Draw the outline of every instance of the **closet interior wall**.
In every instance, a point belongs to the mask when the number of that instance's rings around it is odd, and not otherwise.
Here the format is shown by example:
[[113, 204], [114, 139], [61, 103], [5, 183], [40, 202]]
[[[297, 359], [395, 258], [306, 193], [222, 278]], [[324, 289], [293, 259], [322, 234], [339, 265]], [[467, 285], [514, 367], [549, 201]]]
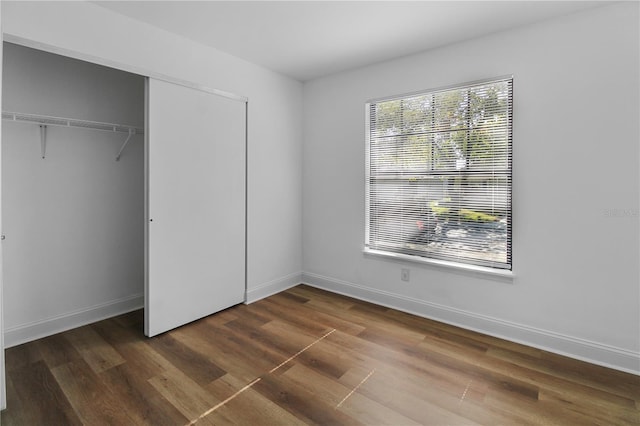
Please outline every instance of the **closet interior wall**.
[[[2, 128], [2, 212], [4, 240], [4, 317], [5, 347], [11, 346], [144, 305], [144, 135], [133, 135], [118, 162], [115, 158], [128, 134], [90, 129], [47, 126], [45, 159], [41, 155], [41, 134], [39, 125], [4, 120]], [[12, 44], [4, 43], [2, 111], [112, 123], [144, 128], [144, 77]]]

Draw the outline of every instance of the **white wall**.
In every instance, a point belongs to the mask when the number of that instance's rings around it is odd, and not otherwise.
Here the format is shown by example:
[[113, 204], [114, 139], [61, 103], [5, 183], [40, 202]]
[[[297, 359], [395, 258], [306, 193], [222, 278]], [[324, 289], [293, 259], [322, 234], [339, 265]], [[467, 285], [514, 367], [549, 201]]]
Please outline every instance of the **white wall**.
[[[102, 316], [130, 310], [141, 305], [144, 287], [144, 143], [142, 135], [133, 136], [119, 161], [114, 160], [127, 134], [73, 128], [47, 127], [46, 159], [41, 158], [39, 125], [5, 122], [2, 131], [2, 209], [3, 231], [7, 238], [3, 243], [5, 336], [7, 347], [51, 332]], [[3, 61], [3, 111], [37, 114], [144, 127], [144, 77], [12, 44], [5, 44]], [[88, 310], [93, 314], [84, 319]]]
[[248, 299], [253, 300], [300, 282], [301, 267], [301, 128], [302, 84], [243, 60], [114, 13], [93, 4], [81, 2], [2, 2], [3, 32], [7, 35], [18, 37], [78, 53], [81, 57], [92, 56], [99, 62], [119, 63], [129, 67], [142, 69], [245, 96], [249, 98], [248, 125], [248, 263], [247, 267]]
[[[637, 3], [621, 3], [387, 62], [307, 82], [304, 91], [303, 206], [303, 279], [310, 284], [381, 303], [577, 357], [640, 373], [639, 224], [638, 122], [639, 110], [639, 16]], [[514, 202], [513, 261], [515, 277], [513, 282], [444, 269], [364, 256], [364, 102], [369, 99], [506, 75], [514, 74]], [[400, 268], [411, 268], [411, 282], [400, 281]]]

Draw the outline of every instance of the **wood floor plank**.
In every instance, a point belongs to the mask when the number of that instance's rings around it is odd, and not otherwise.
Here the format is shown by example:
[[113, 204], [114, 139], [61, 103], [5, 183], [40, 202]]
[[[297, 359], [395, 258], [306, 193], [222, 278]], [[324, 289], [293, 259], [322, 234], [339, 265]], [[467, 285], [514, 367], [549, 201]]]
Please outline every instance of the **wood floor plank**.
[[[303, 349], [308, 348], [296, 356], [295, 362], [299, 362], [311, 367], [333, 377], [337, 378], [344, 374], [353, 364], [358, 362], [357, 359], [349, 358], [345, 357], [343, 353], [335, 353], [322, 346], [324, 342], [319, 340], [329, 333], [333, 331], [329, 329], [324, 329], [323, 332], [316, 335], [310, 335], [297, 328], [293, 325], [278, 320], [274, 320], [262, 328], [272, 331], [284, 337], [296, 340], [298, 351], [292, 352], [290, 356], [294, 356]], [[306, 338], [300, 339], [301, 335]]]
[[[346, 311], [338, 305], [335, 305], [328, 301], [312, 299], [305, 304], [303, 312], [307, 315], [313, 314], [316, 318], [320, 318], [323, 322], [326, 321], [327, 325], [330, 325], [335, 328], [349, 334], [356, 335], [360, 333], [366, 329], [366, 326], [349, 320], [341, 314]], [[324, 318], [330, 318], [329, 322]]]
[[114, 321], [121, 326], [135, 331], [143, 335], [144, 325], [144, 310], [140, 309], [111, 318], [110, 320]]
[[207, 385], [206, 390], [222, 402], [208, 413], [205, 416], [216, 425], [233, 424], [244, 425], [277, 424], [296, 425], [304, 423], [291, 414], [257, 392], [250, 389], [260, 377], [248, 383], [228, 374]]
[[242, 380], [228, 373], [208, 384], [205, 388], [208, 392], [219, 400], [223, 401], [233, 396], [250, 383]]
[[251, 388], [258, 392], [307, 424], [324, 425], [361, 425], [363, 423], [335, 409], [324, 401], [318, 399], [309, 391], [299, 386], [294, 382], [283, 375], [266, 375]]
[[37, 342], [28, 342], [28, 343], [10, 348], [6, 350], [6, 355], [5, 368], [7, 372], [23, 369], [24, 367], [35, 363], [42, 360], [42, 354], [39, 346]]
[[236, 318], [223, 324], [227, 326], [231, 323], [241, 321], [245, 323], [249, 323], [257, 327], [258, 327], [271, 321], [273, 318], [269, 316], [262, 315], [258, 312], [253, 309], [252, 306], [246, 305], [237, 305], [234, 309], [234, 311]]
[[106, 387], [119, 396], [119, 401], [128, 412], [135, 412], [141, 424], [158, 425], [164, 425], [168, 426], [188, 423], [188, 419], [172, 404], [161, 395], [137, 369], [129, 364], [123, 364], [103, 372], [98, 375]]
[[171, 363], [149, 345], [148, 341], [143, 335], [141, 329], [132, 327], [123, 327], [121, 322], [116, 320], [106, 320], [95, 324], [92, 326], [101, 336], [104, 340], [114, 347], [125, 360], [127, 365], [136, 371], [138, 376], [147, 379], [155, 376], [174, 367]]
[[[281, 294], [269, 298], [268, 302], [278, 306], [280, 310], [292, 315], [296, 319], [290, 322], [299, 323], [302, 318], [309, 323], [321, 325], [325, 327], [338, 329], [351, 334], [355, 334], [362, 331], [364, 327], [348, 320], [344, 320], [336, 315], [329, 315], [317, 310], [308, 309], [309, 304], [313, 304], [313, 300], [302, 304], [293, 302]], [[286, 319], [287, 317], [280, 316], [281, 319]]]
[[327, 404], [337, 409], [339, 404], [351, 392], [352, 388], [330, 377], [328, 377], [302, 364], [296, 364], [283, 373], [283, 375], [319, 399], [326, 401]]
[[243, 341], [248, 341], [251, 346], [255, 346], [271, 353], [275, 361], [286, 359], [293, 353], [297, 352], [300, 349], [292, 339], [287, 339], [282, 336], [272, 332], [267, 328], [262, 327], [269, 323], [255, 323], [250, 320], [240, 318], [224, 325], [230, 332], [236, 335]]
[[403, 424], [444, 425], [601, 425], [640, 426], [640, 377], [590, 364], [307, 286], [300, 285], [249, 305], [239, 305], [148, 340], [143, 334], [143, 312], [136, 311], [6, 350], [8, 408], [0, 414], [3, 425], [77, 424], [96, 425], [299, 425]]
[[217, 343], [190, 330], [184, 330], [184, 332], [173, 335], [176, 339], [187, 345], [193, 350], [216, 359], [216, 364], [229, 374], [231, 374], [247, 383], [254, 379], [265, 371], [263, 368], [239, 357], [228, 348], [217, 345]]
[[278, 296], [284, 298], [289, 299], [297, 303], [303, 304], [309, 302], [310, 300], [309, 298], [295, 294], [295, 292], [289, 292], [285, 291], [285, 292], [278, 293], [273, 296]]
[[83, 424], [141, 424], [139, 416], [135, 413], [124, 410], [116, 395], [103, 385], [89, 365], [83, 359], [58, 366], [51, 370], [52, 373], [71, 405]]
[[[264, 299], [255, 303], [257, 304], [253, 308], [266, 315], [269, 315], [273, 318], [277, 318], [279, 321], [288, 323], [300, 329], [304, 329], [309, 335], [317, 335], [321, 334], [329, 328], [335, 328], [308, 317], [307, 315], [302, 316], [297, 312], [291, 312], [285, 307], [268, 299]], [[309, 314], [311, 313], [305, 310], [305, 313]]]
[[12, 375], [9, 372], [5, 380], [6, 388], [6, 408], [0, 412], [0, 425], [26, 425], [35, 424], [35, 419], [40, 418], [44, 415], [46, 415], [46, 412], [32, 409], [33, 399], [31, 399], [24, 404], [13, 385]]
[[10, 393], [13, 397], [8, 400], [8, 408], [5, 413], [11, 415], [15, 410], [18, 414], [15, 424], [36, 425], [54, 424], [75, 425], [82, 424], [62, 390], [46, 364], [41, 360], [12, 371]]
[[209, 419], [201, 416], [221, 401], [205, 390], [178, 369], [172, 369], [158, 376], [149, 379], [149, 383], [171, 404], [190, 421], [198, 420], [198, 424], [213, 424]]
[[273, 334], [281, 336], [282, 338], [295, 340], [295, 347], [301, 348], [311, 343], [333, 329], [323, 325], [317, 325], [311, 330], [303, 325], [280, 318], [276, 318], [263, 326], [260, 329], [271, 331]]
[[43, 359], [50, 369], [63, 364], [81, 359], [81, 355], [76, 348], [72, 346], [66, 338], [64, 334], [58, 334], [41, 339], [35, 342], [37, 344]]
[[343, 310], [347, 310], [355, 304], [361, 302], [353, 298], [335, 293], [331, 293], [305, 284], [301, 284], [285, 291], [285, 293], [291, 293], [305, 298], [312, 302], [321, 301], [334, 305]]
[[251, 388], [241, 393], [207, 416], [207, 419], [217, 426], [226, 424], [243, 425], [275, 425], [298, 426], [308, 424], [293, 415], [273, 401]]
[[199, 322], [203, 321], [207, 323], [215, 326], [219, 325], [223, 325], [230, 321], [237, 319], [236, 311], [235, 308], [231, 308], [224, 310], [217, 313], [204, 318]]
[[268, 351], [256, 351], [255, 347], [243, 345], [242, 340], [234, 335], [232, 331], [223, 327], [214, 327], [204, 322], [188, 328], [183, 328], [174, 332], [173, 336], [178, 340], [204, 355], [212, 358], [221, 369], [245, 381], [249, 382], [272, 368], [280, 362], [283, 357]]
[[208, 357], [198, 352], [193, 350], [175, 338], [170, 334], [166, 333], [152, 338], [147, 341], [150, 346], [159, 354], [201, 386], [203, 386], [224, 375], [227, 372], [217, 365]]
[[95, 331], [89, 326], [84, 326], [69, 331], [65, 334], [65, 338], [71, 343], [94, 372], [98, 373], [125, 362], [121, 355], [110, 345]]

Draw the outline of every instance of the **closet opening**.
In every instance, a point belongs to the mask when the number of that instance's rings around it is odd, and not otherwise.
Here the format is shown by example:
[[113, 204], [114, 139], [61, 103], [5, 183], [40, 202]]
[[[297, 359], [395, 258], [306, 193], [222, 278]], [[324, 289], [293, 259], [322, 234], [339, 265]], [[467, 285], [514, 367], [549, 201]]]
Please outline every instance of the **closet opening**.
[[145, 186], [145, 77], [130, 73], [6, 42], [3, 46], [2, 143], [2, 192], [4, 324], [5, 348], [104, 318], [140, 308], [144, 304]]

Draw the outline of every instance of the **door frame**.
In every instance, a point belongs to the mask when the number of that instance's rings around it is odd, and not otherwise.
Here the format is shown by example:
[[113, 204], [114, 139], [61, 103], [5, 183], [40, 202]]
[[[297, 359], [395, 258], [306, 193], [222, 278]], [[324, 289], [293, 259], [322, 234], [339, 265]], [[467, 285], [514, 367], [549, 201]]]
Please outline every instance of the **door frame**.
[[[5, 364], [4, 357], [5, 353], [4, 346], [4, 332], [3, 309], [3, 269], [4, 263], [2, 253], [2, 245], [0, 240], [0, 410], [4, 410], [6, 407], [6, 391], [5, 368]], [[2, 104], [2, 80], [3, 58], [3, 50], [4, 36], [2, 30], [1, 18], [0, 21], [0, 109]], [[2, 174], [1, 169], [2, 126], [2, 121], [0, 118], [0, 234], [3, 234], [2, 226], [1, 179]]]

